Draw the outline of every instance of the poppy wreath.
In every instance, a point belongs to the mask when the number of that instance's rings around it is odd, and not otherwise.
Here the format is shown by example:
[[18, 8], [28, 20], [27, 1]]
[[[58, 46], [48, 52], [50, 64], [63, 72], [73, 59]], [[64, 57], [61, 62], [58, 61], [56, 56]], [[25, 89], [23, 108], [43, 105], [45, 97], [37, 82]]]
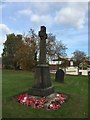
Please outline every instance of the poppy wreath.
[[55, 110], [59, 109], [65, 101], [67, 99], [62, 95], [64, 94], [57, 94], [55, 100], [54, 101], [50, 101], [52, 102], [48, 105], [48, 109]]
[[[34, 97], [32, 97], [27, 94], [21, 94], [21, 95], [17, 97], [16, 102], [20, 102], [19, 103], [23, 104], [32, 108], [36, 108], [41, 109], [46, 107], [44, 106], [47, 102], [48, 103], [47, 97], [45, 96], [39, 99], [37, 99]], [[47, 105], [47, 110], [56, 110], [60, 108], [65, 101], [66, 99], [63, 94], [56, 94], [56, 96], [54, 100], [49, 103], [51, 104]]]

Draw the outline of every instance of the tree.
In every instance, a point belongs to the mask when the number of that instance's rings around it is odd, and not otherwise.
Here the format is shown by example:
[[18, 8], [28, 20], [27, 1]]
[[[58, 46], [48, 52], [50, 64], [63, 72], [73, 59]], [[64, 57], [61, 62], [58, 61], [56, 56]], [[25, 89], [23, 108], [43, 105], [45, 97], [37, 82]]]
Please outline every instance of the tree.
[[85, 52], [77, 50], [74, 52], [73, 53], [73, 57], [72, 57], [76, 62], [77, 60], [77, 64], [79, 64], [79, 63], [84, 61], [86, 59], [86, 55]]
[[56, 41], [56, 43], [55, 48], [56, 46], [55, 52], [57, 56], [58, 60], [60, 57], [66, 57], [67, 53], [66, 55], [66, 48], [67, 50], [66, 46], [61, 42], [63, 41]]
[[[46, 45], [46, 55], [47, 63], [49, 60], [53, 60], [55, 57], [55, 56], [59, 58], [61, 56], [66, 56], [66, 49], [67, 49], [65, 45], [60, 41], [57, 41], [55, 35], [52, 34], [52, 33], [48, 33], [50, 34], [47, 34]], [[32, 40], [35, 45], [34, 48], [35, 46], [34, 51], [34, 57], [37, 58], [35, 57], [36, 55], [39, 61], [39, 57], [40, 47], [39, 49], [40, 43], [40, 39], [33, 29], [30, 29], [27, 35], [24, 36], [24, 39], [26, 39], [28, 45], [30, 41], [31, 38]], [[28, 39], [30, 40], [27, 40]]]
[[63, 68], [67, 68], [65, 67], [69, 66], [69, 62], [68, 59], [64, 58], [59, 66], [59, 67]]
[[32, 69], [35, 64], [35, 60], [33, 59], [36, 59], [36, 56], [35, 56], [37, 48], [36, 47], [36, 38], [33, 37], [36, 37], [33, 30], [32, 29], [28, 32], [31, 32], [31, 35], [30, 33], [27, 35], [16, 35], [16, 37], [14, 33], [10, 34], [7, 35], [7, 38], [4, 44], [4, 47], [2, 55], [3, 61], [3, 65], [4, 63], [5, 68], [14, 69], [20, 68], [25, 70], [29, 70]]
[[47, 63], [48, 61], [53, 59], [55, 55], [55, 46], [56, 42], [55, 44], [56, 38], [52, 33], [50, 33], [47, 35], [46, 46], [46, 53]]
[[[40, 43], [40, 39], [38, 35], [36, 35], [35, 31], [32, 29], [30, 29], [27, 34], [21, 35], [15, 35], [14, 33], [7, 35], [7, 39], [4, 44], [4, 47], [2, 56], [3, 60], [3, 64], [4, 64], [6, 68], [10, 68], [15, 69], [19, 68], [27, 70], [33, 69], [34, 66], [38, 63], [39, 57], [40, 47], [39, 49]], [[46, 36], [48, 36], [46, 42], [46, 54], [47, 62], [52, 59], [56, 57], [55, 56], [59, 58], [61, 56], [65, 55], [65, 52], [66, 48], [64, 44], [60, 41], [57, 41], [55, 35], [54, 35], [51, 33], [50, 33]]]
[[16, 68], [16, 65], [17, 61], [15, 60], [16, 54], [16, 52], [19, 48], [22, 43], [22, 35], [17, 35], [16, 37], [14, 33], [11, 34], [8, 34], [7, 37], [7, 39], [4, 44], [4, 49], [3, 50], [2, 57], [3, 63], [6, 68], [10, 68], [11, 69]]
[[77, 50], [74, 52], [73, 51], [73, 55], [72, 59], [74, 60], [74, 65], [77, 65], [79, 69], [81, 67], [83, 66], [81, 65], [85, 65], [86, 66], [85, 62], [87, 58], [86, 54], [85, 53], [85, 52]]
[[61, 42], [63, 41], [60, 41], [56, 40], [55, 34], [54, 36], [52, 33], [50, 33], [48, 34], [47, 43], [47, 55], [49, 60], [58, 59], [58, 61], [61, 57], [65, 57], [66, 55], [66, 48], [67, 50], [66, 46]]
[[16, 53], [16, 57], [18, 60], [18, 64], [20, 64], [21, 68], [25, 70], [29, 70], [33, 69], [33, 68], [35, 65], [35, 56], [36, 44], [32, 38], [30, 37], [24, 37], [22, 46], [20, 47]]

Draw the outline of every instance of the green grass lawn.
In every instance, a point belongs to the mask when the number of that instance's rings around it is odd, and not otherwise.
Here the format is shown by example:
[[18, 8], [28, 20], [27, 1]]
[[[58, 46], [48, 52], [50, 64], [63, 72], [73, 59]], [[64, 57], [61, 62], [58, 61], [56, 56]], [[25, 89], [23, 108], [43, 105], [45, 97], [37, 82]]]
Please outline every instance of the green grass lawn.
[[3, 101], [2, 104], [3, 108], [2, 109], [2, 114], [3, 118], [87, 118], [88, 116], [88, 77], [84, 76], [65, 76], [65, 83], [63, 84], [58, 83], [54, 81], [54, 75], [51, 75], [51, 77], [52, 83], [55, 88], [55, 91], [58, 92], [63, 92], [67, 94], [69, 94], [69, 100], [59, 109], [55, 111], [53, 111], [41, 110], [28, 107], [16, 102], [14, 98], [16, 98], [13, 96], [16, 96], [26, 91], [32, 87], [32, 85], [34, 78], [34, 74], [28, 71], [15, 71], [3, 70], [2, 75], [2, 88], [3, 86], [2, 97]]

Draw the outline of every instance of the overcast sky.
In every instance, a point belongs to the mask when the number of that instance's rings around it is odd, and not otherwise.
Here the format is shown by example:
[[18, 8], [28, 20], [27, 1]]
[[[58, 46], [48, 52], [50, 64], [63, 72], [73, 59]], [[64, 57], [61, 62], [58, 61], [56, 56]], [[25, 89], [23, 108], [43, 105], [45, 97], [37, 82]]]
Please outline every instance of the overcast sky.
[[6, 34], [13, 33], [17, 34], [21, 33], [21, 34], [25, 33], [30, 29], [28, 28], [33, 28], [37, 34], [40, 29], [40, 26], [44, 25], [47, 29], [47, 33], [53, 33], [58, 41], [60, 40], [65, 44], [68, 49], [66, 52], [67, 52], [68, 57], [71, 57], [73, 52], [76, 50], [84, 51], [87, 55], [88, 53], [88, 2], [77, 2], [74, 0], [75, 2], [70, 2], [70, 0], [67, 1], [69, 2], [29, 2], [26, 0], [27, 2], [24, 2], [24, 0], [21, 1], [23, 2], [17, 2], [17, 0], [11, 0], [14, 2], [10, 2], [10, 0], [4, 0], [4, 2], [1, 2], [0, 5], [0, 15], [2, 19], [0, 19], [0, 55], [2, 52], [3, 46], [3, 42], [4, 44], [6, 38]]

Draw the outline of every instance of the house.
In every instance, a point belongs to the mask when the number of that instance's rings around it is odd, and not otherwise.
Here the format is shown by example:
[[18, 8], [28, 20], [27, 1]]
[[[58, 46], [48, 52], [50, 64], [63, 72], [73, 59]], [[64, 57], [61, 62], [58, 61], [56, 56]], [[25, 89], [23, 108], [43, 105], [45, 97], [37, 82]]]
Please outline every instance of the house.
[[[87, 76], [89, 71], [90, 71], [90, 67], [88, 67], [87, 69], [80, 69], [78, 68], [79, 67], [74, 65], [74, 61], [71, 59], [70, 58], [66, 58], [68, 60], [69, 64], [66, 65], [66, 67], [64, 66], [64, 68], [62, 66], [61, 69], [63, 69], [67, 75], [68, 74], [68, 75], [84, 75]], [[61, 58], [61, 61], [55, 60], [49, 62], [49, 66], [50, 66], [50, 73], [56, 73], [57, 70], [58, 68], [58, 66], [61, 66], [62, 61], [63, 62], [64, 58]], [[65, 63], [64, 63], [65, 66]], [[60, 67], [59, 68], [60, 68]]]

